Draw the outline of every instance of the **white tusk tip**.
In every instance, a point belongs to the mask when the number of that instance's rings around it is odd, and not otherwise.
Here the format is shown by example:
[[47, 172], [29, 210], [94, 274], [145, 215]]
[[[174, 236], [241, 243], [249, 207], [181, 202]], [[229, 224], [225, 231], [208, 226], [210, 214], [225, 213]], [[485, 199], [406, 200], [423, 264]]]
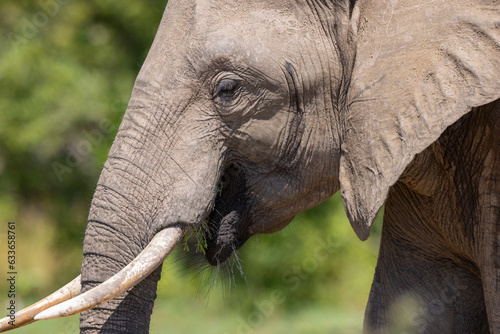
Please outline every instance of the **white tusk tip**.
[[52, 315], [51, 309], [46, 309], [48, 310], [43, 311], [35, 316], [34, 319], [34, 320], [38, 321], [39, 320], [47, 320], [55, 318], [55, 315], [53, 318]]
[[59, 318], [63, 316], [63, 314], [62, 316], [63, 311], [59, 305], [64, 304], [63, 306], [67, 304], [63, 303], [62, 303], [61, 304], [51, 307], [37, 314], [34, 318], [35, 321], [42, 320], [46, 320]]

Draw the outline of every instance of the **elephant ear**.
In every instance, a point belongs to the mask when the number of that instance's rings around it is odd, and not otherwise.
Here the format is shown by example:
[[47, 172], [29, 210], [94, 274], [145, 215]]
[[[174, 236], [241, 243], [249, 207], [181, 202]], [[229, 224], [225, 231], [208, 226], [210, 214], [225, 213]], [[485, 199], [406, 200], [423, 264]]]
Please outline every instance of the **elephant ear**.
[[500, 1], [488, 0], [477, 1], [457, 0], [452, 1], [438, 0], [358, 0], [352, 14], [351, 28], [356, 50], [350, 85], [348, 90], [346, 110], [341, 114], [342, 134], [340, 172], [341, 191], [347, 214], [358, 237], [363, 240], [369, 236], [370, 225], [387, 197], [389, 189], [398, 179], [415, 155], [434, 142], [447, 127], [456, 121], [473, 107], [482, 105], [500, 98]]

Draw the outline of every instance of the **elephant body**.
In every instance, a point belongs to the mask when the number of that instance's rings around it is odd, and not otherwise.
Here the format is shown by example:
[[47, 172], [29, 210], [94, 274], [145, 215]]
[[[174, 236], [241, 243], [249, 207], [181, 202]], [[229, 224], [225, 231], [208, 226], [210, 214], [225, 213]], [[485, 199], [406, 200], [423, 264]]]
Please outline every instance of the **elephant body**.
[[365, 326], [377, 333], [390, 329], [398, 303], [405, 297], [414, 297], [417, 305], [407, 320], [413, 333], [491, 333], [500, 331], [498, 317], [500, 304], [498, 291], [500, 255], [498, 245], [500, 214], [500, 100], [487, 105], [475, 108], [446, 130], [436, 142], [415, 157], [396, 184], [390, 190], [386, 205], [379, 258], [366, 313]]

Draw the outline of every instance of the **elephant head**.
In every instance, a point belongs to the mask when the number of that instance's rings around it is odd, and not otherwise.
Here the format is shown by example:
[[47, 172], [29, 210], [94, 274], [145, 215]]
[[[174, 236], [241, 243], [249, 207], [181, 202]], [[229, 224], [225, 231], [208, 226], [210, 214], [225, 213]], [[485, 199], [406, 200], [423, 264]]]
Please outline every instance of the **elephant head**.
[[[495, 1], [472, 2], [468, 0], [415, 2], [407, 0], [276, 1], [272, 0], [240, 1], [170, 0], [153, 44], [136, 81], [127, 110], [100, 177], [91, 206], [84, 243], [81, 281], [82, 295], [39, 314], [35, 319], [46, 319], [93, 308], [81, 314], [81, 333], [147, 332], [163, 260], [179, 241], [188, 227], [203, 226], [207, 261], [214, 266], [223, 263], [253, 235], [280, 231], [299, 213], [320, 203], [340, 189], [347, 214], [356, 233], [362, 241], [369, 236], [369, 228], [388, 193], [415, 155], [435, 141], [445, 129], [474, 107], [500, 98], [500, 10]], [[28, 322], [41, 310], [31, 311]]]

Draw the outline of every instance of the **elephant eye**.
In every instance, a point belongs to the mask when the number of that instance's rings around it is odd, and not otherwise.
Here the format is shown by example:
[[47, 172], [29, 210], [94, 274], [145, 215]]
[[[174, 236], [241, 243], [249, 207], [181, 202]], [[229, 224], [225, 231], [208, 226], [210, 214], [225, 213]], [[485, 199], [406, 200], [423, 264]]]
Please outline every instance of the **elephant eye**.
[[226, 79], [224, 80], [223, 80], [218, 84], [216, 89], [214, 93], [214, 97], [216, 97], [224, 101], [232, 99], [236, 94], [238, 90], [239, 86], [239, 84], [235, 81], [230, 79]]

